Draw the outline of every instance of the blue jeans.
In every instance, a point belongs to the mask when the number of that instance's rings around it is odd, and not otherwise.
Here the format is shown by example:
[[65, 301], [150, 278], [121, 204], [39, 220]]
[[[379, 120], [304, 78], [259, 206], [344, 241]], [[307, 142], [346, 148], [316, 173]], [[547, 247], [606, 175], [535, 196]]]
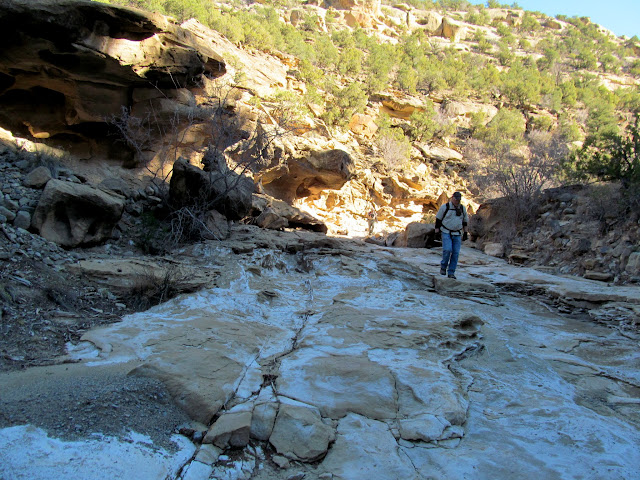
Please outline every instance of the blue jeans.
[[448, 274], [453, 274], [455, 271], [457, 266], [459, 254], [461, 246], [461, 235], [453, 235], [449, 233], [442, 232], [442, 239], [443, 255], [441, 263], [441, 270], [448, 270]]

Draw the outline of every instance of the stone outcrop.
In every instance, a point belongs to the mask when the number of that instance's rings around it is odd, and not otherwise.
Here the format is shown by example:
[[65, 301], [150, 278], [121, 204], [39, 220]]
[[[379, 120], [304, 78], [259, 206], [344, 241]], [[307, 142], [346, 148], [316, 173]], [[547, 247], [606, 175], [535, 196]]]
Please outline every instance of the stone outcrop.
[[[207, 145], [207, 117], [198, 104], [221, 89], [216, 80], [233, 76], [236, 68], [228, 66], [223, 56], [233, 55], [243, 66], [246, 77], [242, 88], [265, 97], [275, 88], [287, 87], [287, 67], [278, 59], [259, 53], [250, 54], [238, 48], [219, 34], [192, 20], [179, 25], [167, 17], [138, 10], [101, 3], [70, 0], [57, 2], [17, 0], [0, 4], [0, 27], [2, 32], [13, 32], [2, 37], [5, 55], [0, 60], [0, 125], [23, 137], [62, 146], [81, 158], [110, 159], [127, 166], [135, 166], [161, 158], [171, 136], [187, 142], [179, 147], [190, 153]], [[225, 100], [232, 98], [224, 92]]]
[[354, 114], [349, 123], [349, 129], [354, 133], [370, 139], [374, 137], [378, 129], [374, 118], [368, 115], [360, 114]]
[[99, 244], [111, 237], [113, 229], [120, 219], [124, 208], [124, 198], [84, 185], [52, 179], [48, 181], [33, 215], [31, 226], [45, 238], [58, 244], [67, 247], [89, 246]]
[[187, 205], [192, 205], [196, 208], [215, 209], [222, 213], [229, 219], [235, 220], [240, 219], [247, 215], [251, 208], [251, 196], [254, 190], [253, 180], [232, 171], [218, 172], [206, 172], [181, 158], [173, 164], [173, 173], [170, 183], [170, 199], [173, 205], [177, 208]]
[[[575, 274], [602, 281], [626, 281], [638, 278], [638, 272], [635, 266], [640, 238], [640, 227], [637, 214], [628, 214], [617, 211], [613, 200], [598, 205], [593, 199], [597, 197], [599, 188], [610, 188], [605, 186], [587, 187], [573, 186], [546, 190], [533, 214], [537, 220], [535, 230], [514, 239], [502, 250], [496, 244], [503, 244], [500, 232], [510, 228], [510, 217], [513, 207], [504, 201], [493, 201], [482, 204], [470, 221], [471, 236], [476, 239], [476, 245], [487, 253], [507, 256], [516, 263], [525, 264], [543, 263], [558, 272]], [[619, 193], [613, 188], [606, 194], [614, 199]], [[605, 235], [601, 234], [603, 229], [609, 232]]]
[[296, 198], [313, 196], [325, 190], [338, 190], [355, 174], [355, 165], [353, 159], [346, 151], [338, 149], [323, 151], [316, 151], [303, 158], [290, 158], [286, 163], [261, 172], [258, 177], [265, 191], [272, 196], [283, 200], [289, 203], [293, 202]]
[[176, 86], [193, 87], [201, 83], [200, 79], [221, 77], [225, 72], [225, 62], [219, 54], [202, 44], [189, 32], [160, 15], [100, 3], [65, 0], [57, 2], [43, 0], [27, 1], [17, 0], [0, 5], [0, 25], [4, 54], [0, 64], [2, 113], [0, 120], [3, 126], [25, 137], [55, 141], [56, 137], [75, 138], [78, 142], [98, 142], [107, 132], [106, 118], [121, 114], [121, 108], [134, 106], [130, 102], [134, 92], [168, 89], [173, 90]]
[[282, 404], [279, 409], [269, 441], [274, 447], [278, 453], [294, 460], [313, 462], [324, 456], [328, 450], [329, 444], [335, 437], [334, 431], [330, 426], [323, 423], [320, 414], [312, 409], [300, 406]]
[[423, 111], [424, 105], [422, 101], [416, 98], [405, 95], [380, 94], [376, 98], [383, 104], [380, 113], [387, 114], [392, 117], [401, 119], [408, 120], [414, 112], [418, 112]]
[[465, 39], [466, 31], [466, 27], [461, 23], [451, 19], [445, 16], [442, 21], [441, 27], [437, 33], [441, 36], [448, 39], [452, 42], [456, 43], [461, 41]]
[[279, 230], [287, 227], [292, 228], [301, 228], [326, 233], [327, 228], [323, 221], [283, 201], [266, 195], [254, 194], [252, 198], [252, 215], [255, 219], [255, 224], [261, 227], [275, 230]]
[[341, 10], [359, 11], [373, 15], [377, 15], [380, 13], [381, 1], [379, 0], [324, 0], [324, 7], [328, 8], [333, 7], [334, 9]]
[[429, 11], [417, 10], [412, 12], [409, 22], [409, 28], [413, 29], [420, 28], [424, 29], [428, 34], [436, 34], [441, 30], [442, 26], [443, 16], [434, 11]]
[[[530, 479], [540, 473], [540, 459], [555, 459], [543, 469], [553, 477], [569, 470], [581, 476], [607, 477], [611, 463], [577, 462], [586, 455], [616, 459], [616, 471], [628, 479], [637, 469], [638, 432], [634, 420], [638, 402], [629, 386], [638, 379], [634, 359], [640, 301], [637, 287], [609, 287], [595, 281], [551, 274], [505, 262], [463, 245], [456, 280], [438, 275], [441, 253], [436, 249], [388, 248], [306, 232], [278, 232], [247, 225], [233, 227], [228, 240], [196, 244], [164, 260], [186, 271], [199, 271], [212, 279], [206, 287], [98, 329], [85, 332], [80, 342], [69, 346], [68, 361], [86, 377], [115, 368], [136, 375], [161, 380], [174, 402], [195, 420], [180, 431], [188, 454], [174, 463], [184, 478], [249, 478], [256, 469], [271, 478], [301, 478], [301, 469], [322, 478], [424, 478], [435, 467], [447, 478], [457, 478], [460, 472], [480, 469], [500, 477], [505, 451], [514, 453], [517, 475]], [[23, 441], [4, 442], [4, 465], [14, 466], [25, 454]], [[30, 460], [36, 467], [48, 462], [49, 471], [54, 449], [42, 450], [31, 441]], [[586, 428], [599, 442], [556, 442], [559, 421], [566, 436], [582, 439]], [[69, 376], [68, 364], [44, 374]], [[114, 418], [126, 429], [134, 420], [123, 415]], [[141, 447], [127, 437], [127, 452]], [[0, 429], [0, 441], [17, 428]], [[135, 461], [120, 479], [140, 467]], [[108, 410], [120, 411], [109, 397]], [[29, 377], [21, 371], [14, 384]], [[505, 433], [496, 436], [496, 424]]]
[[403, 233], [393, 242], [393, 245], [399, 247], [422, 248], [431, 247], [435, 245], [436, 236], [435, 231], [435, 225], [416, 222], [412, 222], [407, 227]]
[[485, 124], [492, 120], [495, 115], [497, 114], [498, 110], [495, 106], [488, 104], [484, 104], [467, 101], [447, 100], [443, 106], [443, 112], [448, 116], [455, 118], [456, 122], [467, 127], [471, 118], [472, 114], [481, 113], [484, 115], [484, 122]]

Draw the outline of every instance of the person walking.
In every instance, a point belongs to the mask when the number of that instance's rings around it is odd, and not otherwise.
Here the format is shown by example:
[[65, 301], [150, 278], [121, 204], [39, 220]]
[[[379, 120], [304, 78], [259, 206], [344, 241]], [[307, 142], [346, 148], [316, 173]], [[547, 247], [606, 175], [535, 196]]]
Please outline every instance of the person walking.
[[368, 213], [367, 215], [368, 227], [368, 236], [371, 237], [373, 236], [377, 219], [377, 212], [374, 204], [371, 209]]
[[441, 276], [448, 274], [449, 278], [456, 279], [455, 272], [457, 266], [459, 253], [461, 246], [461, 242], [467, 240], [468, 236], [468, 215], [466, 209], [461, 203], [462, 194], [457, 190], [452, 196], [449, 202], [441, 206], [436, 215], [435, 234], [441, 233], [443, 252], [440, 271]]

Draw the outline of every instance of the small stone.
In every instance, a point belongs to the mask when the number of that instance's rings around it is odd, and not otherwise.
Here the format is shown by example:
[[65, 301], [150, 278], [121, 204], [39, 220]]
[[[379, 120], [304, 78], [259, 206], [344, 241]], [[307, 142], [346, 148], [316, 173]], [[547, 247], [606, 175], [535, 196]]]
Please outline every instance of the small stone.
[[452, 449], [458, 447], [461, 442], [461, 438], [455, 438], [451, 439], [438, 441], [438, 446], [444, 448], [448, 449]]
[[211, 466], [207, 464], [193, 460], [189, 465], [185, 473], [182, 477], [183, 480], [208, 480], [213, 470]]
[[17, 211], [20, 208], [19, 203], [13, 200], [8, 196], [6, 198], [5, 196], [4, 206], [8, 209], [13, 211]]
[[212, 465], [216, 463], [220, 457], [222, 451], [217, 447], [211, 444], [203, 444], [199, 449], [195, 459], [196, 460], [203, 463], [208, 465]]
[[18, 228], [27, 229], [31, 226], [31, 215], [27, 211], [21, 210], [17, 214], [13, 220], [13, 225]]
[[12, 221], [16, 218], [16, 214], [10, 210], [4, 207], [0, 206], [0, 215], [1, 215], [6, 219], [5, 222], [8, 221]]
[[249, 442], [251, 422], [251, 412], [239, 412], [235, 413], [226, 413], [216, 420], [203, 440], [203, 443], [212, 443], [221, 448], [234, 447], [245, 447]]
[[484, 247], [484, 253], [491, 256], [498, 257], [503, 257], [505, 253], [504, 248], [504, 246], [500, 243], [487, 243]]
[[46, 184], [52, 177], [50, 170], [45, 166], [41, 166], [36, 168], [26, 175], [23, 182], [24, 185], [31, 188], [43, 188]]
[[587, 271], [584, 275], [585, 280], [586, 279], [607, 282], [611, 281], [613, 279], [613, 275], [610, 273], [605, 272]]
[[272, 459], [276, 465], [282, 469], [284, 469], [288, 468], [290, 464], [289, 460], [285, 457], [278, 455], [273, 455]]

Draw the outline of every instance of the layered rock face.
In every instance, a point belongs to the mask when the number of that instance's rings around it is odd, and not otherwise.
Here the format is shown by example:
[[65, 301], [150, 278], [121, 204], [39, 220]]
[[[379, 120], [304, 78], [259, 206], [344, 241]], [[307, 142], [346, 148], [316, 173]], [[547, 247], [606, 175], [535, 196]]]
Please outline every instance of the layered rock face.
[[[109, 130], [107, 119], [120, 114], [122, 108], [136, 108], [141, 112], [151, 113], [152, 100], [161, 97], [164, 89], [189, 88], [202, 85], [204, 80], [217, 78], [225, 73], [225, 64], [221, 56], [200, 42], [196, 36], [160, 15], [88, 1], [17, 0], [0, 4], [0, 40], [3, 46], [0, 56], [0, 125], [26, 138], [44, 139], [65, 144], [91, 144], [91, 151], [83, 151], [85, 155], [97, 154], [100, 148], [114, 156], [125, 155], [131, 152], [114, 152], [114, 139], [105, 139]], [[185, 99], [168, 99], [173, 109]]]

